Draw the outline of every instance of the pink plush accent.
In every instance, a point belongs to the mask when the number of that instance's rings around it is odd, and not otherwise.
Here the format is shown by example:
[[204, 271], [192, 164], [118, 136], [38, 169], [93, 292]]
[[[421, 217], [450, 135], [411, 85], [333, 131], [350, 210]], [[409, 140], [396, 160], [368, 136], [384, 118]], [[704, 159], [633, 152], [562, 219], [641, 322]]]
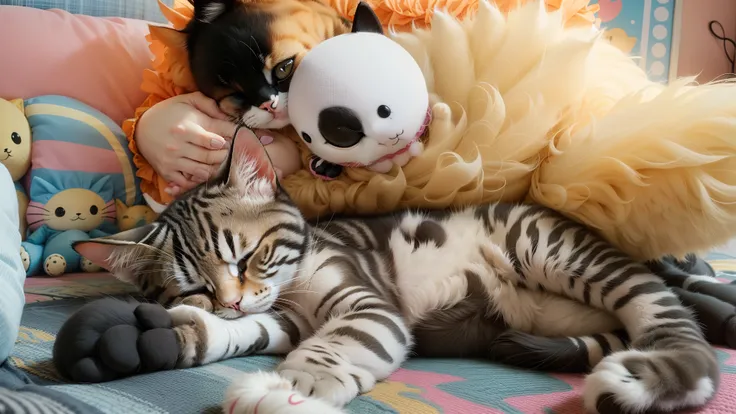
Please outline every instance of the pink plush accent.
[[[82, 172], [105, 173], [118, 174], [122, 173], [122, 168], [118, 158], [115, 152], [108, 149], [96, 148], [91, 146], [61, 141], [39, 140], [32, 143], [33, 162], [42, 168], [60, 171], [70, 170]], [[67, 161], [73, 157], [77, 157], [85, 162], [71, 164]]]
[[125, 119], [132, 117], [137, 106], [143, 102], [147, 95], [140, 90], [143, 70], [151, 65], [152, 57], [145, 37], [148, 33], [148, 22], [119, 18], [98, 18], [73, 14], [60, 10], [45, 10], [14, 6], [0, 6], [0, 63], [0, 97], [6, 99], [21, 98], [26, 99], [37, 96], [53, 94], [67, 96], [81, 101], [101, 111], [119, 124]]

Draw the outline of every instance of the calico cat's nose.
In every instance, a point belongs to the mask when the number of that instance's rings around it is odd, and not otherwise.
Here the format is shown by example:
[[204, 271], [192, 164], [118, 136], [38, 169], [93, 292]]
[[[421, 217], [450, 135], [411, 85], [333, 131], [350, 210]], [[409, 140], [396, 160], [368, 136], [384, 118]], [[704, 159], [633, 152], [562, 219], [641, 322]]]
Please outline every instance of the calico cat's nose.
[[273, 112], [277, 109], [279, 104], [279, 100], [278, 96], [271, 96], [271, 99], [263, 103], [259, 108], [263, 110], [265, 110], [269, 112]]

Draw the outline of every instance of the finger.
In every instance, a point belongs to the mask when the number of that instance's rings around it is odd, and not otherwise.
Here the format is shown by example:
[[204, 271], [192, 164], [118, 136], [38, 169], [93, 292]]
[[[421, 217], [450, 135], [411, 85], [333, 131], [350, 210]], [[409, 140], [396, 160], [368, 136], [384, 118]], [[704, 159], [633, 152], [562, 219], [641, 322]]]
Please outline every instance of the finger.
[[[227, 149], [215, 150], [204, 149], [194, 145], [188, 144], [183, 146], [181, 152], [181, 156], [200, 163], [208, 165], [220, 165], [227, 157], [228, 151]], [[183, 170], [185, 172], [193, 174], [191, 171]]]
[[[227, 142], [226, 139], [214, 132], [209, 131], [201, 126], [197, 125], [193, 125], [192, 130], [187, 136], [187, 142], [198, 146], [204, 148], [215, 150], [221, 149], [225, 147]], [[212, 120], [219, 122], [224, 122], [226, 121]], [[235, 128], [234, 124], [232, 128]], [[230, 135], [232, 135], [231, 131]]]
[[207, 123], [202, 126], [205, 130], [223, 137], [231, 139], [237, 127], [237, 125], [229, 121], [225, 121], [218, 119], [210, 119]]
[[[217, 166], [203, 164], [187, 158], [180, 158], [177, 163], [177, 168], [192, 175], [192, 181], [196, 183], [204, 182], [217, 172]], [[179, 185], [185, 188], [185, 185]]]
[[216, 101], [208, 97], [200, 92], [196, 92], [189, 95], [189, 103], [194, 106], [198, 110], [212, 118], [223, 120], [226, 120], [230, 117], [222, 111], [221, 111]]
[[164, 177], [169, 183], [173, 183], [178, 186], [183, 187], [190, 181], [185, 178], [181, 172], [177, 171], [176, 172], [169, 174], [168, 175]]

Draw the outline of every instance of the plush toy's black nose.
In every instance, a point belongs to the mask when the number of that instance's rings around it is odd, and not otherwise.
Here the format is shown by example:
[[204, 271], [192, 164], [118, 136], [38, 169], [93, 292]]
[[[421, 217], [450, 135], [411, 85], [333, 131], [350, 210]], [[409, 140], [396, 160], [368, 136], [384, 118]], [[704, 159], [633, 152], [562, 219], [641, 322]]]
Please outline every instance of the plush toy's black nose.
[[4, 151], [6, 153], [10, 153], [10, 150], [7, 148], [5, 148]]
[[347, 148], [355, 145], [362, 140], [365, 136], [362, 124], [359, 118], [351, 109], [345, 107], [337, 106], [324, 109], [320, 113], [318, 117], [318, 127], [321, 134], [329, 144], [341, 148]]
[[77, 213], [76, 212], [77, 216], [81, 216], [83, 214], [81, 213]]

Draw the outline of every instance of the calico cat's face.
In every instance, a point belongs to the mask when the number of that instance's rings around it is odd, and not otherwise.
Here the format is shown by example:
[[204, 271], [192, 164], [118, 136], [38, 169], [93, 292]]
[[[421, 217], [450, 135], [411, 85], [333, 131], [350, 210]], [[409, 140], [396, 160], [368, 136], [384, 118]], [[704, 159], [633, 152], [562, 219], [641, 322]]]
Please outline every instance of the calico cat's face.
[[335, 11], [316, 0], [266, 0], [243, 2], [236, 0], [194, 0], [195, 17], [184, 30], [191, 71], [198, 88], [204, 94], [217, 100], [222, 110], [250, 128], [278, 129], [289, 124], [287, 108], [288, 102], [288, 89], [292, 74], [306, 52], [322, 40], [349, 31], [349, 26]]
[[[233, 146], [229, 158], [218, 177], [190, 191], [171, 203], [152, 224], [113, 236], [75, 244], [74, 248], [83, 256], [95, 263], [112, 271], [115, 276], [136, 285], [151, 299], [167, 302], [158, 297], [164, 290], [184, 295], [193, 292], [209, 292], [216, 311], [227, 311], [228, 316], [266, 311], [276, 303], [279, 296], [294, 278], [307, 244], [307, 225], [300, 213], [285, 193], [279, 192], [274, 172], [262, 147], [255, 137], [241, 135]], [[255, 162], [244, 154], [251, 154], [261, 161]], [[233, 152], [241, 153], [233, 163]]]

